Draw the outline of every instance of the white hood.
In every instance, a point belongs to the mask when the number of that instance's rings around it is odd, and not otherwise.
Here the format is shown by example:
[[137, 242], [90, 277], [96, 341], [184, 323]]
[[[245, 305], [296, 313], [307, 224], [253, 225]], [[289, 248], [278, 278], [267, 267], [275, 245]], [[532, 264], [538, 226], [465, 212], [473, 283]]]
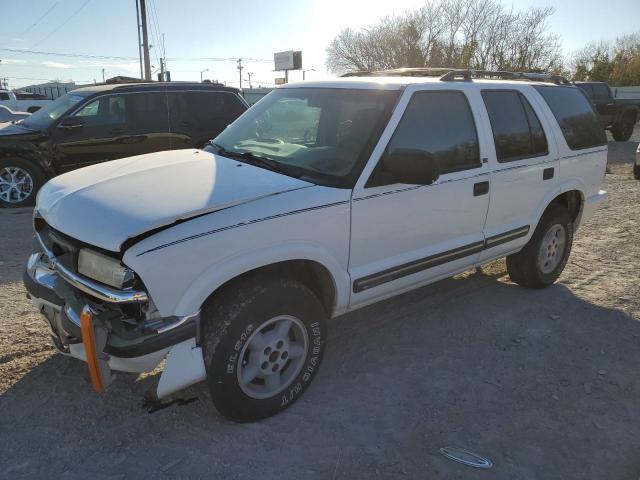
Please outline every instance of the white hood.
[[200, 150], [175, 150], [144, 155], [103, 163], [73, 171], [54, 178], [42, 187], [37, 198], [37, 210], [49, 225], [63, 233], [87, 243], [116, 252], [127, 239], [180, 220], [211, 212], [271, 195], [310, 186], [307, 182], [256, 167]]

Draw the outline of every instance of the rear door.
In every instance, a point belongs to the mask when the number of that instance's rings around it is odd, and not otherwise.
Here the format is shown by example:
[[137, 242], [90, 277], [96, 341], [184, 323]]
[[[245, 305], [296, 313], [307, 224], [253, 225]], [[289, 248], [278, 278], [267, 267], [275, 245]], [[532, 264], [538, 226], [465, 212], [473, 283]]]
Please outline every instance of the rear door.
[[169, 125], [168, 102], [167, 93], [160, 91], [155, 92], [137, 92], [126, 95], [129, 125], [128, 131], [129, 135], [121, 140], [129, 147], [128, 155], [132, 156], [171, 149], [171, 134]]
[[540, 99], [530, 87], [518, 89], [505, 89], [488, 85], [483, 87], [481, 94], [486, 110], [487, 122], [491, 127], [493, 142], [488, 155], [491, 172], [490, 206], [484, 230], [486, 245], [480, 257], [481, 261], [502, 256], [520, 248], [526, 243], [536, 226], [539, 208], [554, 191], [558, 181], [558, 152], [547, 117], [543, 114]]
[[[443, 88], [438, 84], [434, 90], [421, 90], [415, 86], [407, 88], [367, 167], [354, 189], [352, 203], [352, 230], [349, 269], [353, 282], [352, 305], [362, 304], [459, 271], [474, 264], [483, 245], [483, 229], [489, 202], [489, 171], [480, 158], [488, 154], [480, 119], [477, 114], [480, 100], [476, 91], [467, 93], [462, 89]], [[383, 156], [397, 149], [410, 149], [424, 151], [440, 166], [441, 177], [430, 185], [398, 184], [384, 172]]]

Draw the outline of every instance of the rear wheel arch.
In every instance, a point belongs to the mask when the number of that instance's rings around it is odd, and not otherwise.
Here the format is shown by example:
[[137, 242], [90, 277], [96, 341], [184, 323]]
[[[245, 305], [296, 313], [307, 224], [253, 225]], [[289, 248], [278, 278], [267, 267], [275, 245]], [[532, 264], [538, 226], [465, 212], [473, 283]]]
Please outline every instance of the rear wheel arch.
[[552, 206], [550, 205], [558, 204], [566, 208], [575, 225], [577, 221], [579, 221], [584, 205], [584, 194], [579, 190], [568, 190], [556, 196], [547, 206], [542, 215]]

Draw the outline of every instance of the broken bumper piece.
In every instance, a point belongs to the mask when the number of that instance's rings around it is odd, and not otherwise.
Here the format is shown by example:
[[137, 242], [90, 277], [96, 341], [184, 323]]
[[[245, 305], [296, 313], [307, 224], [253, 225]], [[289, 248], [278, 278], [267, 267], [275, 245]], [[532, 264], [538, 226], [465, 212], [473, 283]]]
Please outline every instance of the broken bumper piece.
[[52, 267], [49, 257], [43, 253], [34, 253], [29, 259], [23, 278], [24, 284], [34, 305], [47, 321], [51, 330], [54, 344], [60, 352], [86, 362], [93, 389], [102, 393], [114, 379], [112, 371], [118, 371], [138, 373], [152, 371], [166, 357], [166, 362], [158, 386], [156, 395], [160, 398], [205, 379], [206, 375], [201, 349], [197, 344], [199, 313], [184, 317], [174, 317], [155, 319], [137, 333], [124, 336], [113, 331], [113, 304], [92, 296], [77, 288]]

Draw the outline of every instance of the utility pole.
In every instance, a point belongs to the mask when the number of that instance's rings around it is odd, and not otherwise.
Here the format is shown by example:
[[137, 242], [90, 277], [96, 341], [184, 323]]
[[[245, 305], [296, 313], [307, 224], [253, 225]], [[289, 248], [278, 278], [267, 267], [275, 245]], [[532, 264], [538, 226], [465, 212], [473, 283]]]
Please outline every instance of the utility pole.
[[161, 81], [165, 81], [165, 72], [164, 59], [162, 58], [160, 58], [160, 79]]
[[251, 79], [254, 74], [253, 72], [247, 72], [249, 84], [249, 88], [252, 89], [252, 81]]
[[151, 68], [149, 52], [148, 36], [147, 27], [147, 20], [146, 7], [145, 0], [140, 0], [140, 9], [142, 32], [142, 45], [144, 57], [144, 65], [145, 69], [144, 78], [147, 81], [151, 81]]
[[240, 82], [239, 85], [239, 89], [242, 90], [242, 71], [243, 69], [242, 64], [242, 60], [240, 57], [237, 61], [238, 65], [237, 68], [239, 71], [239, 78]]
[[105, 70], [103, 67], [102, 72], [102, 82], [105, 83]]
[[138, 0], [135, 0], [136, 4], [136, 19], [137, 25], [138, 47], [139, 52], [140, 74], [140, 79], [144, 79], [143, 63], [142, 46], [140, 34], [140, 18], [139, 5]]

